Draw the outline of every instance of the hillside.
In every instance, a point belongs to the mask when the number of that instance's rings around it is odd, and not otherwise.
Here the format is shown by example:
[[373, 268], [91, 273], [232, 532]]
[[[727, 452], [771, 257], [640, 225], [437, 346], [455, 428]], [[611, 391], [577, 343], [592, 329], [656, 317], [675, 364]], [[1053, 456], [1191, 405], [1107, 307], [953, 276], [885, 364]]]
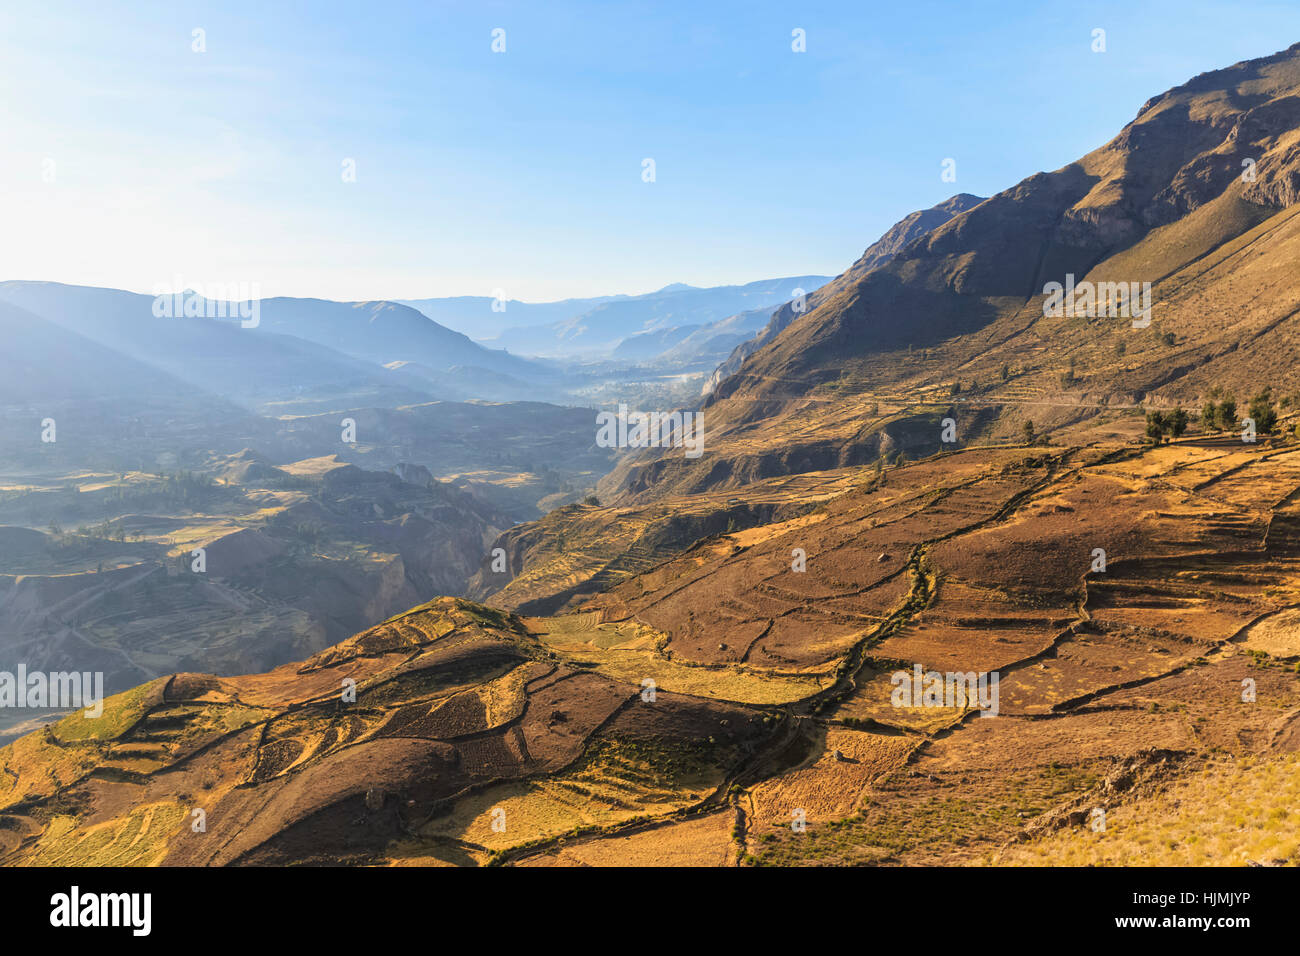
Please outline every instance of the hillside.
[[[854, 469], [822, 477], [831, 494], [797, 516], [760, 514], [752, 528], [715, 535], [619, 578], [571, 607], [528, 617], [445, 598], [414, 609], [303, 662], [243, 678], [178, 673], [114, 698], [98, 722], [75, 716], [0, 749], [0, 835], [7, 863], [119, 863], [623, 864], [654, 861], [701, 865], [951, 864], [1046, 860], [1065, 841], [1074, 855], [1132, 853], [1135, 825], [1148, 825], [1197, 863], [1295, 860], [1300, 836], [1268, 792], [1300, 749], [1300, 652], [1293, 621], [1300, 598], [1300, 454], [1293, 442], [1246, 448], [1205, 438], [1147, 451], [1114, 434], [1088, 433], [1067, 447], [972, 449], [885, 471]], [[998, 673], [994, 720], [969, 706], [892, 706], [893, 674], [916, 666], [924, 670]], [[1270, 826], [1247, 839], [1220, 839], [1177, 795], [1221, 791], [1228, 779]], [[1115, 821], [1116, 845], [1089, 828], [1094, 808]], [[1110, 555], [1103, 573], [1090, 566], [1094, 545]], [[791, 568], [792, 547], [807, 553], [806, 571]], [[347, 678], [357, 682], [356, 702], [341, 697]], [[206, 830], [192, 829], [193, 810], [205, 810]], [[531, 575], [531, 601], [549, 586]]]
[[[183, 378], [132, 358], [23, 309], [0, 301], [0, 403], [0, 447], [4, 447], [3, 470], [72, 467], [94, 455], [116, 458], [130, 446], [130, 457], [152, 458], [181, 442], [194, 440], [202, 420], [208, 435], [245, 432], [255, 427], [255, 418], [244, 408]], [[45, 420], [52, 420], [54, 429], [43, 442]]]
[[[210, 394], [198, 395], [186, 382], [115, 351], [26, 310], [0, 301], [0, 334], [6, 346], [0, 354], [0, 404], [7, 406], [46, 403], [63, 405], [84, 402], [117, 402], [131, 404], [136, 414], [187, 402], [187, 388], [192, 396], [191, 409], [199, 408], [199, 402], [218, 402], [229, 413], [240, 415], [239, 411]], [[58, 362], [51, 365], [48, 358], [57, 355]]]
[[738, 344], [724, 362], [715, 370], [704, 390], [705, 396], [715, 390], [719, 383], [737, 372], [748, 357], [773, 340], [800, 315], [810, 312], [841, 291], [854, 285], [868, 272], [895, 257], [909, 244], [959, 214], [983, 201], [980, 197], [962, 193], [926, 210], [914, 212], [898, 222], [866, 249], [861, 257], [847, 270], [830, 283], [810, 292], [802, 304], [802, 312], [795, 313], [793, 303], [787, 302], [774, 312], [754, 336]]
[[[1015, 434], [1027, 418], [1050, 430], [1105, 408], [1148, 402], [1198, 407], [1216, 386], [1245, 401], [1266, 384], [1288, 394], [1300, 387], [1297, 358], [1300, 286], [1290, 265], [1300, 251], [1300, 48], [1299, 44], [1285, 52], [1204, 75], [1151, 100], [1114, 140], [1057, 172], [1037, 174], [946, 222], [890, 260], [847, 282], [756, 353], [709, 395], [704, 405], [711, 452], [694, 463], [652, 453], [629, 459], [601, 486], [601, 500], [700, 489], [789, 470], [792, 462], [852, 464], [904, 446], [914, 453], [935, 451], [940, 437], [919, 411], [957, 409], [961, 439]], [[1151, 283], [1151, 325], [1137, 329], [1124, 317], [1044, 316], [1045, 287], [1073, 275], [1078, 282]], [[1255, 159], [1255, 181], [1243, 182], [1243, 159]]]

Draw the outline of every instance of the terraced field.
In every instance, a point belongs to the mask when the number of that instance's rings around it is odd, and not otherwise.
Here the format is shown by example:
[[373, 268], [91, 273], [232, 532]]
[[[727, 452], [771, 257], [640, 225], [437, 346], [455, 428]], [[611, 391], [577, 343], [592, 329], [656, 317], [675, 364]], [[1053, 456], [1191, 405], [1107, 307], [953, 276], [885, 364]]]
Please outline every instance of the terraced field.
[[[1250, 854], [1293, 860], [1298, 822], [1267, 787], [1300, 747], [1300, 445], [1283, 440], [1232, 446], [1197, 438], [1158, 447], [1110, 439], [1109, 422], [1065, 445], [975, 447], [880, 471], [868, 466], [802, 476], [798, 506], [790, 506], [792, 478], [775, 479], [688, 501], [698, 522], [735, 508], [752, 515], [748, 526], [706, 535], [684, 547], [664, 538], [643, 567], [588, 595], [554, 570], [571, 552], [551, 542], [519, 553], [540, 568], [488, 599], [499, 608], [444, 598], [402, 614], [300, 663], [244, 678], [177, 674], [111, 700], [106, 721], [73, 717], [0, 750], [0, 834], [7, 862], [500, 864], [563, 865], [642, 863], [796, 865], [1127, 860], [1155, 839], [1191, 849], [1166, 858], [1241, 865]], [[1204, 815], [1177, 809], [1181, 792], [1249, 789], [1263, 834], [1208, 839]], [[897, 701], [898, 676], [922, 672], [997, 675], [995, 714], [981, 713], [979, 699]], [[593, 536], [593, 528], [628, 529], [626, 541], [642, 541], [658, 516], [583, 505], [552, 515], [548, 531]], [[1116, 846], [1091, 829], [1098, 809], [1116, 824]], [[560, 594], [561, 613], [517, 615]], [[589, 552], [572, 566], [597, 567]]]

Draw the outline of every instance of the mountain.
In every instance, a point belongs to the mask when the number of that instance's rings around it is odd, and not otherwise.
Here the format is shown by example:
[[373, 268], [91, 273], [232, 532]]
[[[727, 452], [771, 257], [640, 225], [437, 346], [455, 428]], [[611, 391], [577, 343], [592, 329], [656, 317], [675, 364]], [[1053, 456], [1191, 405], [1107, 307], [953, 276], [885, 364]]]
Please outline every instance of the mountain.
[[604, 303], [627, 297], [618, 295], [586, 298], [574, 298], [549, 302], [531, 303], [510, 299], [500, 301], [490, 296], [468, 296], [416, 299], [392, 300], [415, 309], [439, 324], [480, 341], [494, 340], [508, 328], [537, 326], [561, 321], [586, 312]]
[[189, 383], [191, 387], [214, 393], [251, 409], [289, 401], [298, 407], [330, 407], [344, 395], [390, 405], [429, 399], [431, 392], [393, 386], [380, 366], [294, 336], [273, 334], [239, 326], [239, 322], [206, 317], [176, 318], [154, 316], [154, 297], [122, 291], [44, 282], [12, 281], [0, 284], [0, 300], [16, 305], [122, 354]]
[[[1286, 393], [1300, 387], [1300, 282], [1289, 265], [1300, 251], [1300, 44], [1281, 53], [1206, 74], [1149, 101], [1114, 140], [1053, 173], [1037, 173], [914, 240], [888, 261], [836, 284], [813, 310], [752, 355], [705, 399], [710, 452], [694, 462], [654, 451], [626, 458], [598, 490], [602, 500], [713, 487], [795, 467], [831, 467], [871, 460], [887, 449], [929, 454], [942, 447], [933, 413], [955, 403], [964, 439], [1014, 435], [1026, 420], [1051, 428], [1143, 401], [1199, 407], [1215, 390], [1233, 392], [1243, 403], [1268, 384]], [[1051, 283], [1150, 283], [1149, 327], [1120, 315], [1050, 314]], [[931, 402], [927, 413], [902, 411], [909, 397]]]
[[[27, 311], [0, 300], [0, 415], [0, 447], [5, 447], [5, 470], [81, 466], [92, 458], [121, 467], [138, 467], [202, 432], [209, 436], [253, 429], [255, 420], [246, 410], [189, 380], [132, 358]], [[54, 420], [50, 441], [42, 441], [45, 419]]]
[[644, 333], [624, 339], [614, 351], [614, 358], [636, 355], [639, 361], [670, 368], [688, 368], [720, 364], [766, 329], [774, 315], [784, 314], [788, 310], [783, 306], [774, 311], [770, 305], [732, 315], [720, 320], [701, 325], [678, 327], [660, 332]]
[[[543, 564], [510, 565], [490, 606], [442, 597], [411, 608], [334, 646], [262, 674], [165, 673], [107, 701], [100, 719], [73, 713], [0, 749], [0, 862], [10, 865], [891, 865], [1161, 861], [1242, 866], [1248, 861], [1288, 862], [1293, 829], [1244, 828], [1206, 808], [1205, 792], [1250, 818], [1285, 820], [1300, 760], [1295, 602], [1300, 590], [1300, 451], [1277, 442], [1243, 453], [1206, 443], [1144, 449], [1098, 431], [1066, 446], [972, 448], [889, 469], [875, 480], [863, 467], [774, 479], [675, 500], [656, 510], [574, 506], [505, 541]], [[734, 520], [693, 543], [670, 537], [682, 504]], [[963, 680], [961, 695], [898, 698], [917, 673]], [[1090, 570], [1088, 546], [1100, 541], [1113, 560], [1104, 573]], [[621, 535], [621, 555], [591, 550]], [[1106, 814], [1106, 840], [1092, 828], [1096, 809]], [[195, 805], [205, 810], [206, 828], [191, 826]]]
[[411, 307], [387, 301], [346, 303], [315, 299], [273, 298], [262, 300], [259, 332], [286, 334], [317, 343], [351, 356], [366, 359], [382, 365], [394, 362], [413, 362], [440, 371], [461, 368], [521, 379], [552, 379], [555, 375], [550, 369], [500, 350], [486, 348], [472, 341], [467, 336], [444, 327]]
[[812, 292], [802, 304], [803, 310], [797, 314], [792, 303], [784, 303], [756, 335], [736, 345], [729, 357], [719, 366], [706, 384], [703, 393], [708, 396], [722, 380], [736, 372], [747, 357], [771, 341], [800, 315], [810, 312], [837, 292], [857, 282], [870, 270], [889, 261], [915, 240], [983, 201], [980, 197], [962, 193], [926, 210], [914, 212], [898, 222], [866, 249], [861, 257], [847, 270], [832, 282]]
[[[789, 293], [802, 282], [807, 291], [824, 284], [828, 276], [807, 276], [781, 280], [771, 280], [738, 287], [696, 287], [683, 283], [672, 283], [654, 292], [635, 296], [619, 295], [569, 299], [538, 303], [470, 296], [393, 301], [415, 309], [436, 322], [487, 344], [506, 345], [517, 353], [538, 350], [537, 354], [567, 355], [567, 351], [556, 344], [555, 339], [581, 339], [585, 333], [573, 329], [576, 321], [606, 306], [613, 306], [613, 314], [598, 313], [597, 323], [622, 323], [615, 340], [635, 337], [645, 332], [662, 332], [671, 328], [687, 328], [669, 339], [675, 342], [689, 333], [689, 326], [704, 326], [724, 319], [738, 311], [727, 303], [739, 303], [738, 308], [759, 308], [752, 303], [745, 305], [746, 297], [757, 295], [765, 304], [774, 281], [778, 291], [782, 283], [790, 285]], [[623, 356], [652, 354], [629, 340]], [[667, 326], [660, 320], [662, 316], [675, 314], [688, 316]], [[590, 343], [579, 341], [578, 348], [586, 350]], [[515, 347], [523, 341], [528, 348]]]
[[744, 312], [695, 328], [685, 337], [657, 356], [656, 361], [667, 365], [716, 364], [722, 361], [739, 346], [760, 333], [774, 312], [769, 306]]
[[37, 408], [47, 403], [78, 401], [118, 402], [141, 405], [162, 401], [181, 402], [192, 385], [19, 307], [0, 301], [0, 334], [6, 346], [0, 353], [0, 405], [30, 404]]
[[[18, 305], [113, 349], [218, 394], [253, 407], [289, 402], [300, 408], [313, 398], [337, 407], [340, 396], [367, 397], [375, 404], [395, 405], [434, 397], [496, 399], [523, 397], [519, 375], [535, 381], [555, 379], [551, 369], [475, 344], [463, 335], [441, 327], [411, 308], [387, 302], [343, 303], [314, 299], [273, 298], [259, 301], [257, 324], [243, 327], [235, 304], [189, 296], [179, 300], [195, 309], [194, 316], [155, 315], [155, 297], [121, 291], [41, 282], [13, 281], [0, 283], [0, 300]], [[394, 362], [416, 362], [436, 373], [428, 376], [395, 376], [380, 366]], [[175, 309], [176, 297], [168, 296], [165, 304]], [[539, 397], [535, 384], [529, 397]]]
[[652, 359], [674, 348], [704, 327], [700, 325], [687, 325], [636, 333], [620, 341], [611, 354], [612, 359], [639, 362]]
[[[517, 354], [562, 357], [608, 355], [624, 341], [634, 336], [708, 324], [742, 312], [769, 306], [774, 307], [794, 296], [797, 290], [812, 291], [829, 280], [824, 276], [797, 276], [787, 278], [764, 280], [737, 286], [698, 288], [676, 284], [646, 295], [615, 298], [561, 320], [540, 326], [516, 327], [505, 329], [494, 341]], [[665, 340], [671, 344], [672, 334]]]
[[[0, 857], [70, 864], [208, 865], [401, 860], [412, 863], [487, 861], [461, 838], [481, 794], [493, 802], [540, 785], [578, 797], [600, 821], [627, 821], [689, 807], [747, 761], [754, 742], [771, 734], [771, 719], [756, 709], [665, 692], [647, 704], [622, 681], [551, 655], [522, 619], [446, 597], [413, 609], [305, 660], [261, 675], [220, 677], [192, 672], [162, 677], [106, 702], [102, 720], [75, 715], [0, 750], [9, 772], [0, 781]], [[85, 799], [66, 809], [57, 837], [44, 808], [73, 791]], [[189, 827], [188, 794], [201, 794], [208, 822], [202, 833]], [[150, 827], [128, 846], [121, 832], [140, 811], [149, 812]], [[339, 689], [352, 681], [364, 706], [341, 705]], [[61, 773], [41, 771], [65, 746], [69, 751]], [[102, 838], [87, 838], [82, 824], [100, 818]], [[132, 791], [131, 806], [111, 798], [120, 786]], [[572, 809], [551, 816], [573, 827]], [[533, 831], [521, 809], [519, 833]], [[453, 804], [463, 809], [454, 817], [439, 812]], [[480, 820], [491, 834], [492, 813]]]

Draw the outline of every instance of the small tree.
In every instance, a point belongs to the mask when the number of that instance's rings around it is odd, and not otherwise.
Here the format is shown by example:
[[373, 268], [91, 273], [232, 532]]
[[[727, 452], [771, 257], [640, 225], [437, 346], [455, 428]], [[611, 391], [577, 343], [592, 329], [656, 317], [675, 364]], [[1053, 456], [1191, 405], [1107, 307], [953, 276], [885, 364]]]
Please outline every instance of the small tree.
[[1206, 402], [1202, 409], [1200, 419], [1202, 427], [1208, 431], [1216, 428], [1218, 416], [1218, 405], [1212, 400]]
[[1223, 399], [1218, 408], [1218, 416], [1217, 420], [1221, 429], [1226, 430], [1234, 429], [1237, 424], [1237, 406], [1234, 398], [1228, 396]]
[[1272, 434], [1277, 421], [1277, 412], [1274, 406], [1271, 387], [1267, 386], [1251, 399], [1249, 407], [1249, 415], [1255, 422], [1257, 432], [1264, 434]]
[[1034, 423], [1030, 420], [1026, 420], [1022, 425], [1021, 429], [1023, 438], [1026, 444], [1033, 444], [1035, 440], [1036, 436]]
[[1003, 363], [1000, 368], [999, 375], [1002, 382], [1007, 382], [1010, 377], [1010, 370], [1007, 363]]
[[1160, 444], [1167, 428], [1167, 423], [1165, 417], [1161, 412], [1153, 410], [1148, 412], [1146, 416], [1146, 435], [1152, 439], [1153, 444]]
[[1168, 416], [1167, 421], [1169, 430], [1173, 438], [1178, 438], [1182, 436], [1186, 430], [1188, 422], [1188, 414], [1180, 405]]

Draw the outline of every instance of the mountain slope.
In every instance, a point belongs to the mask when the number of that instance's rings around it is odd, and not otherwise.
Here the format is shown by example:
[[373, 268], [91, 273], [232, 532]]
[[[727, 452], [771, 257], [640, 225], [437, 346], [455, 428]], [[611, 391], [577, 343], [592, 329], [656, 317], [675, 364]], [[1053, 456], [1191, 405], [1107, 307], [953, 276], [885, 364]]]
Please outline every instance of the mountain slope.
[[142, 404], [163, 399], [174, 402], [183, 399], [187, 386], [183, 379], [176, 378], [19, 307], [0, 301], [0, 336], [6, 345], [0, 352], [0, 404], [28, 403], [34, 406], [71, 401], [134, 402]]
[[773, 314], [770, 306], [740, 313], [690, 330], [690, 334], [657, 356], [655, 362], [680, 365], [698, 362], [723, 360], [739, 347], [761, 333]]
[[[849, 279], [747, 360], [705, 403], [706, 454], [630, 457], [601, 488], [602, 501], [562, 508], [496, 539], [510, 561], [499, 573], [485, 554], [472, 593], [494, 605], [432, 600], [300, 662], [242, 678], [183, 673], [149, 682], [109, 702], [102, 721], [73, 716], [0, 750], [0, 861], [11, 864], [915, 865], [1114, 860], [1229, 865], [1295, 862], [1300, 846], [1292, 780], [1300, 741], [1300, 463], [1294, 395], [1276, 433], [1249, 444], [1205, 421], [1171, 444], [1143, 442], [1144, 410], [1232, 389], [1242, 401], [1264, 383], [1300, 388], [1300, 191], [1296, 190], [1300, 48], [1204, 76], [1151, 101], [1116, 140], [1058, 172], [1038, 175], [960, 214]], [[1081, 281], [1151, 282], [1152, 325], [1135, 328], [1129, 317], [1045, 314], [1043, 285], [1071, 274]], [[1206, 796], [1243, 798], [1231, 813], [1205, 813]], [[954, 418], [959, 440], [941, 445], [941, 418]], [[1240, 180], [1242, 154], [1258, 158], [1258, 177]], [[1051, 441], [1020, 430], [1030, 415]]]
[[[214, 463], [223, 477], [221, 484], [191, 482], [195, 514], [160, 515], [162, 481], [139, 476], [116, 491], [146, 513], [130, 511], [115, 518], [124, 538], [117, 542], [85, 520], [77, 534], [51, 534], [0, 525], [0, 672], [14, 673], [19, 666], [50, 671], [102, 670], [107, 693], [115, 693], [170, 670], [194, 668], [220, 674], [257, 672], [307, 655], [437, 593], [461, 593], [487, 544], [511, 523], [509, 519], [461, 489], [408, 471], [408, 480], [339, 462], [309, 461], [278, 469], [250, 450]], [[25, 713], [0, 708], [0, 734]], [[204, 572], [191, 573], [191, 548], [205, 549]], [[84, 507], [94, 506], [95, 491], [78, 492]], [[62, 514], [70, 526], [75, 515], [66, 508]]]
[[[904, 445], [927, 454], [940, 448], [938, 419], [955, 401], [962, 440], [1015, 433], [1026, 418], [1054, 427], [1097, 413], [1099, 407], [1144, 401], [1198, 403], [1217, 385], [1244, 401], [1267, 383], [1288, 392], [1300, 386], [1295, 359], [1300, 282], [1291, 264], [1300, 249], [1296, 215], [1300, 180], [1300, 43], [1281, 53], [1204, 75], [1150, 100], [1113, 141], [1054, 173], [1038, 173], [936, 228], [889, 261], [845, 283], [749, 359], [711, 394], [703, 407], [711, 450], [694, 463], [655, 453], [627, 459], [601, 486], [601, 499], [707, 488], [812, 462], [824, 467], [861, 461]], [[1152, 326], [1136, 329], [1125, 317], [1044, 315], [1045, 286], [1076, 281], [1152, 283]], [[1242, 180], [1245, 159], [1256, 160], [1254, 181]]]
[[738, 371], [746, 358], [770, 342], [799, 316], [815, 309], [823, 302], [844, 289], [856, 284], [866, 273], [896, 256], [910, 243], [984, 200], [963, 192], [929, 209], [913, 212], [893, 226], [875, 242], [870, 245], [852, 266], [833, 281], [812, 292], [801, 304], [803, 311], [796, 313], [792, 302], [784, 303], [755, 337], [737, 345], [727, 360], [717, 368], [704, 389], [705, 396], [715, 390], [721, 381]]
[[[7, 469], [82, 465], [97, 452], [122, 461], [123, 467], [137, 455], [147, 460], [191, 437], [197, 422], [204, 422], [208, 435], [229, 429], [253, 429], [255, 420], [247, 411], [188, 380], [132, 358], [18, 307], [0, 302], [0, 409], [0, 444], [5, 448], [4, 463]], [[53, 442], [41, 442], [43, 419], [54, 419]]]
[[262, 300], [260, 331], [293, 335], [381, 365], [399, 361], [414, 362], [438, 370], [449, 370], [456, 367], [479, 369], [516, 378], [550, 379], [554, 374], [547, 368], [500, 350], [484, 348], [460, 333], [445, 328], [413, 308], [388, 301], [347, 303], [315, 299], [273, 298]]
[[[75, 715], [2, 749], [0, 858], [77, 865], [106, 863], [188, 865], [392, 862], [428, 863], [487, 862], [488, 851], [509, 849], [530, 834], [553, 835], [593, 822], [615, 824], [673, 814], [720, 789], [757, 739], [771, 735], [771, 719], [752, 708], [666, 693], [647, 703], [636, 687], [558, 657], [551, 641], [514, 616], [446, 598], [413, 609], [298, 664], [246, 678], [177, 673], [110, 700], [101, 721]], [[82, 809], [52, 830], [46, 809], [73, 793]], [[203, 829], [189, 827], [195, 806], [204, 811]], [[349, 681], [356, 687], [355, 700], [344, 702]]]

